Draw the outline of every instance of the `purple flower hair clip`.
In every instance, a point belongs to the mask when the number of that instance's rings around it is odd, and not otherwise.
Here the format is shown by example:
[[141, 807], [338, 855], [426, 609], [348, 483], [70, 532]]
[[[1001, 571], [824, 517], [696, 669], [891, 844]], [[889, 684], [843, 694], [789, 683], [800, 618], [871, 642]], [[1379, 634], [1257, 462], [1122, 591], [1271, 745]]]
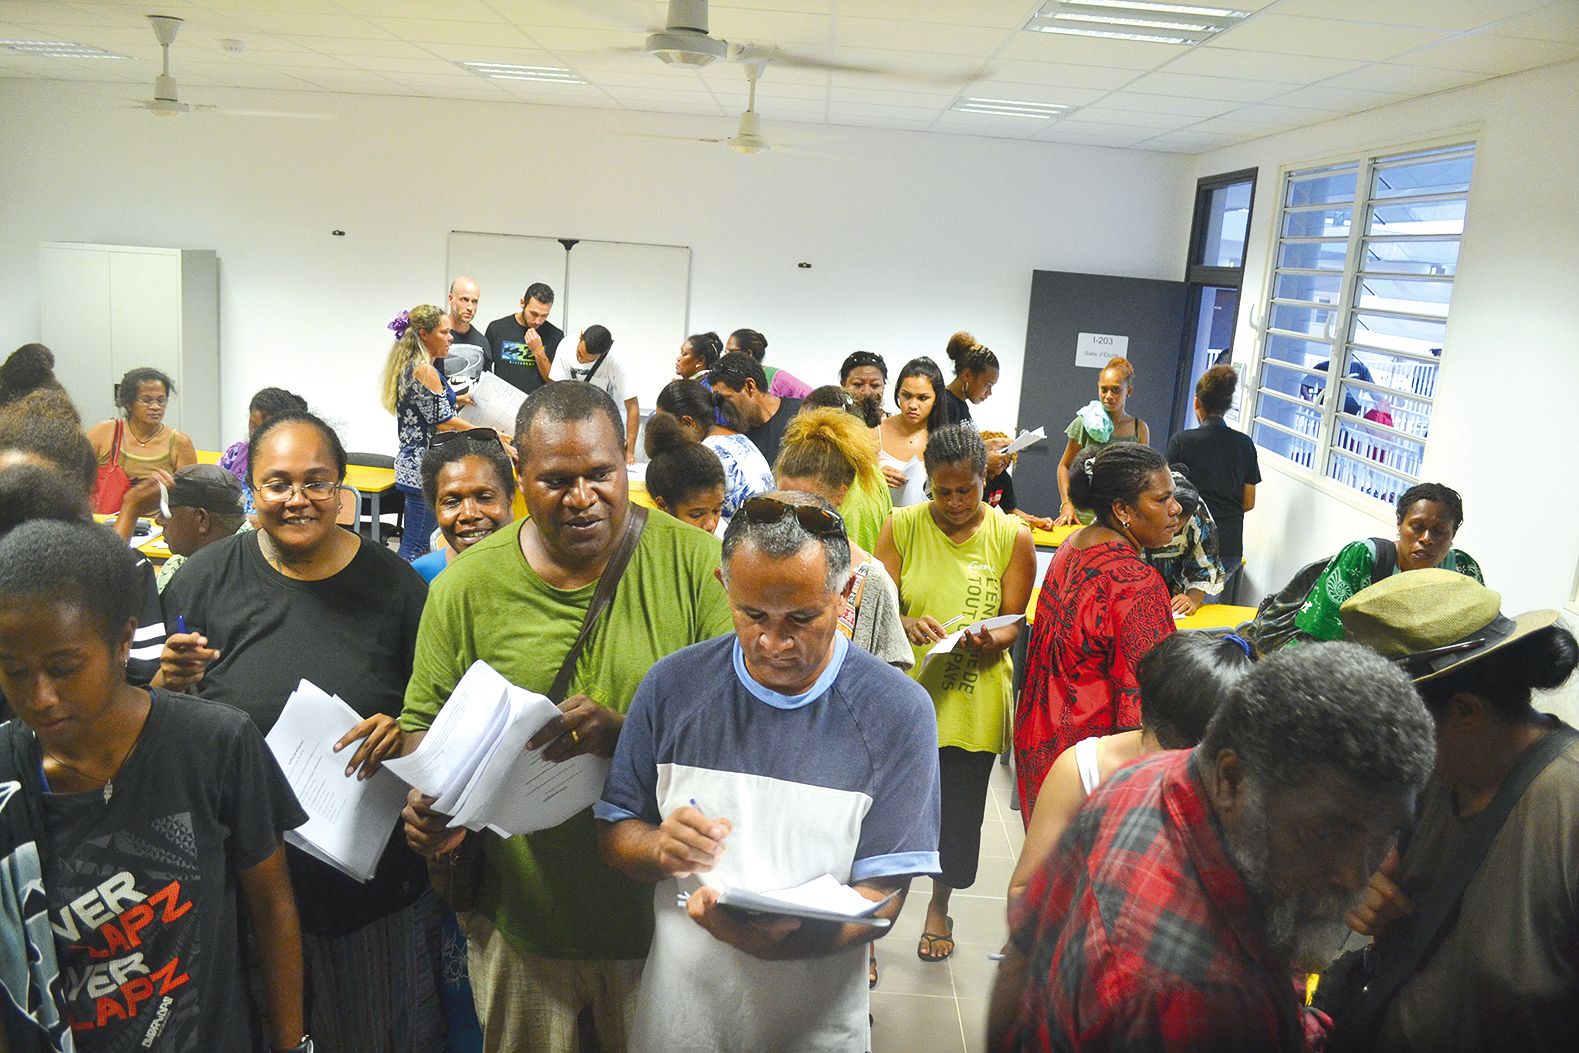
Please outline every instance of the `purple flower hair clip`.
[[397, 340], [402, 338], [410, 326], [409, 311], [403, 310], [388, 324], [387, 328], [394, 332]]

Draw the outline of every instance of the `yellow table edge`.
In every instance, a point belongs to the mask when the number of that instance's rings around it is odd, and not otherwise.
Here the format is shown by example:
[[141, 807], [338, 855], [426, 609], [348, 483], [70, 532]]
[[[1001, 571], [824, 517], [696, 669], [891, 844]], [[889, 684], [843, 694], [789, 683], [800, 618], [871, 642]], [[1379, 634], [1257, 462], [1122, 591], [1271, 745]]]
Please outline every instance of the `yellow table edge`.
[[[382, 493], [395, 488], [395, 474], [393, 469], [361, 465], [348, 465], [343, 482], [363, 493]], [[196, 450], [197, 463], [208, 464], [216, 464], [222, 455], [220, 451]]]

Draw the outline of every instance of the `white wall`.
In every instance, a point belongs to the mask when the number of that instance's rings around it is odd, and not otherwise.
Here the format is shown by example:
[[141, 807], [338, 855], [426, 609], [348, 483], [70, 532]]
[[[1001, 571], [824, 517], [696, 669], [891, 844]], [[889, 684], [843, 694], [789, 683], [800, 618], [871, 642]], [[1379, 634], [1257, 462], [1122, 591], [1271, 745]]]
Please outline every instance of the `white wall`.
[[[1279, 169], [1462, 132], [1479, 142], [1462, 251], [1423, 477], [1451, 485], [1465, 496], [1466, 522], [1457, 542], [1481, 562], [1490, 586], [1502, 592], [1507, 610], [1559, 606], [1573, 598], [1579, 559], [1579, 256], [1579, 201], [1572, 184], [1579, 167], [1579, 64], [1566, 64], [1395, 105], [1197, 157], [1197, 176], [1260, 166], [1245, 273], [1246, 303], [1264, 299], [1279, 192]], [[1296, 568], [1362, 535], [1392, 536], [1392, 511], [1364, 498], [1342, 499], [1286, 462], [1262, 450], [1264, 483], [1245, 529], [1251, 595], [1279, 588]], [[1244, 311], [1235, 343], [1242, 349], [1256, 346]]]
[[[892, 369], [918, 353], [939, 358], [949, 333], [967, 327], [1001, 355], [1004, 381], [979, 414], [987, 424], [1007, 425], [1017, 413], [1031, 271], [1038, 268], [1178, 278], [1188, 232], [1176, 223], [1192, 186], [1189, 157], [896, 131], [768, 123], [769, 130], [816, 152], [739, 156], [725, 147], [617, 134], [709, 136], [727, 130], [728, 120], [490, 103], [206, 90], [204, 100], [254, 109], [302, 109], [333, 114], [334, 120], [285, 120], [201, 114], [166, 120], [123, 106], [132, 88], [8, 79], [0, 106], [0, 217], [0, 349], [37, 338], [37, 242], [73, 240], [217, 249], [221, 263], [223, 428], [239, 437], [250, 393], [269, 383], [308, 393], [315, 406], [341, 423], [350, 448], [393, 450], [394, 422], [376, 405], [376, 378], [389, 344], [385, 323], [401, 308], [443, 295], [446, 236], [451, 229], [683, 244], [693, 248], [691, 320], [695, 329], [759, 328], [770, 337], [769, 360], [813, 383], [837, 381], [837, 364], [855, 347], [884, 353]], [[514, 289], [482, 289], [482, 321], [511, 312], [530, 274]], [[671, 361], [677, 347], [646, 349]]]

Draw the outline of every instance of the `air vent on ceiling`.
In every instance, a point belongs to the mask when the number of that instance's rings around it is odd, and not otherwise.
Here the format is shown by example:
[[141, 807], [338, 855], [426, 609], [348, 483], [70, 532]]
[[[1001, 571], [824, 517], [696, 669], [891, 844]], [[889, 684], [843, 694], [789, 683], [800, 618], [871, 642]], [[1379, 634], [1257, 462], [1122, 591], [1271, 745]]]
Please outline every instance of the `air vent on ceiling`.
[[461, 66], [469, 71], [490, 79], [517, 80], [565, 84], [585, 84], [585, 80], [568, 68], [477, 62], [460, 62]]
[[1136, 0], [1047, 0], [1026, 25], [1027, 30], [1059, 34], [1193, 46], [1234, 25], [1250, 13], [1228, 8]]

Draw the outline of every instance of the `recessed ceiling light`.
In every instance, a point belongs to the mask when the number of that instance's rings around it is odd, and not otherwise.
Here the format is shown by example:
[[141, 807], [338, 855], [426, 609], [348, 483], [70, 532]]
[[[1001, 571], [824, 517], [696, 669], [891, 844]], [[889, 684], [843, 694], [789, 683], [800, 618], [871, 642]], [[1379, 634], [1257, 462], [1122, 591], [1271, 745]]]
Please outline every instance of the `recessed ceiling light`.
[[585, 80], [568, 68], [475, 62], [460, 62], [461, 66], [469, 71], [490, 79], [515, 80], [568, 84], [586, 84]]
[[1147, 0], [1047, 0], [1026, 25], [1027, 30], [1060, 34], [1192, 46], [1236, 24], [1249, 13], [1235, 9], [1184, 4], [1156, 3]]
[[102, 59], [125, 60], [128, 56], [73, 42], [26, 40], [0, 40], [0, 46], [19, 53], [38, 55], [44, 57]]
[[1068, 105], [974, 97], [965, 97], [955, 103], [952, 109], [963, 112], [1048, 120], [1066, 113], [1072, 108]]
[[1146, 0], [1064, 0], [1065, 6], [1112, 8], [1148, 12], [1157, 12], [1228, 19], [1240, 19], [1248, 16], [1249, 12], [1224, 8], [1157, 2]]

